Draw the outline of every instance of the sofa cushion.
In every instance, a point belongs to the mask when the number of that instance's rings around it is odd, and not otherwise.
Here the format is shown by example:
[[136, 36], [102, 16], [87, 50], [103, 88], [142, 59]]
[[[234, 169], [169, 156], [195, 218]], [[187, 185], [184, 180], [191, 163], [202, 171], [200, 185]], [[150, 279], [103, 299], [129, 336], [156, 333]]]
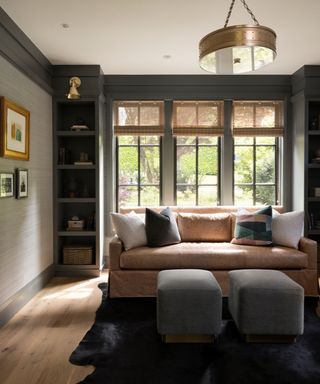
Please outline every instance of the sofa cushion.
[[169, 207], [168, 207], [158, 213], [146, 207], [145, 220], [145, 226], [148, 246], [153, 247], [163, 246], [180, 242], [181, 240], [175, 216], [174, 215]]
[[231, 242], [235, 244], [256, 245], [268, 245], [272, 244], [272, 208], [273, 207], [269, 206], [262, 209], [252, 213], [247, 211], [244, 209], [239, 209], [236, 220], [236, 224], [235, 228], [234, 237]]
[[125, 215], [117, 213], [111, 213], [111, 219], [115, 230], [117, 235], [122, 241], [126, 250], [136, 247], [142, 246], [147, 244], [147, 240], [146, 236], [145, 227], [143, 220], [136, 214], [133, 212], [128, 213], [130, 214]]
[[273, 214], [272, 227], [272, 237], [274, 244], [276, 244], [294, 248], [298, 248], [298, 244], [302, 234], [304, 222], [304, 212], [302, 211], [286, 212], [288, 213], [279, 214], [275, 211]]
[[181, 238], [181, 241], [194, 241], [223, 242], [231, 240], [231, 219], [229, 213], [204, 214], [186, 213], [178, 213], [177, 220], [179, 230]]
[[125, 269], [152, 270], [183, 268], [195, 268], [213, 270], [226, 270], [246, 268], [285, 269], [294, 269], [305, 268], [308, 262], [308, 258], [307, 254], [295, 249], [278, 246], [267, 247], [253, 246], [246, 246], [228, 243], [191, 243], [183, 242], [181, 243], [158, 248], [140, 247], [123, 252], [120, 256], [120, 266]]

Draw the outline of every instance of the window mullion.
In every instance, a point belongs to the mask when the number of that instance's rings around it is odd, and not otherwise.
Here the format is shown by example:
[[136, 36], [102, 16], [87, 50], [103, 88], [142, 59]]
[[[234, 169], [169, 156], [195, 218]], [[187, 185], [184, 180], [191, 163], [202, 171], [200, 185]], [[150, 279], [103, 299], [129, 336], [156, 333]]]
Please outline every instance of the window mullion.
[[196, 205], [200, 204], [199, 203], [198, 189], [199, 185], [199, 151], [199, 141], [197, 136], [196, 139], [196, 173], [196, 178], [195, 182], [196, 186]]
[[253, 204], [256, 205], [256, 152], [257, 148], [256, 143], [256, 137], [254, 137], [253, 144], [253, 176], [252, 174], [253, 180]]
[[220, 143], [220, 196], [221, 196], [219, 204], [224, 205], [232, 205], [234, 202], [233, 193], [234, 175], [233, 163], [234, 153], [232, 131], [232, 100], [228, 100], [224, 102], [224, 136], [221, 138]]
[[141, 202], [141, 168], [141, 150], [140, 139], [140, 135], [138, 138], [138, 144], [137, 148], [138, 156], [138, 191], [138, 206], [140, 206]]

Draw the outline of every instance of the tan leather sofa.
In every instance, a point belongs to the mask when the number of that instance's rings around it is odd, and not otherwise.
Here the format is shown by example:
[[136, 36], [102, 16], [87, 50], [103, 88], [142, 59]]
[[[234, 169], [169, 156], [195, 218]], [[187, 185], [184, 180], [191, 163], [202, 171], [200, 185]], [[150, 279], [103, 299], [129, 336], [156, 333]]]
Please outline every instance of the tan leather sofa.
[[[237, 207], [231, 206], [218, 206], [216, 207], [171, 207], [174, 212], [182, 214], [177, 217], [180, 234], [182, 239], [181, 243], [157, 248], [151, 248], [146, 246], [135, 248], [125, 251], [122, 242], [115, 236], [110, 243], [109, 286], [110, 297], [151, 297], [156, 295], [156, 284], [158, 272], [165, 269], [188, 268], [204, 269], [212, 272], [221, 286], [224, 295], [228, 296], [228, 271], [236, 269], [271, 269], [280, 270], [304, 287], [305, 295], [312, 296], [318, 295], [317, 269], [317, 242], [303, 237], [300, 240], [298, 249], [281, 246], [253, 246], [230, 244], [233, 234]], [[195, 225], [190, 226], [190, 218], [187, 213], [192, 213], [197, 215], [219, 213], [223, 224], [212, 223], [213, 227], [208, 232], [202, 222], [196, 220]], [[140, 215], [144, 213], [143, 207], [121, 209], [121, 213], [128, 213], [133, 210]], [[282, 207], [273, 207], [280, 212], [284, 212]], [[250, 207], [249, 210], [256, 210], [260, 207]], [[160, 211], [163, 207], [158, 207], [154, 210]], [[182, 216], [186, 216], [186, 221]]]

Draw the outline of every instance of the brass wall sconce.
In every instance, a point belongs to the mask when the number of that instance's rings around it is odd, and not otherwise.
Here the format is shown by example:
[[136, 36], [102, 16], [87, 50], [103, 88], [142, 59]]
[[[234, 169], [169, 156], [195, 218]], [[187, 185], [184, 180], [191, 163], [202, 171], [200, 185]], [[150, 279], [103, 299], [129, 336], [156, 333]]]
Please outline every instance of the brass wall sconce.
[[79, 77], [71, 77], [69, 81], [70, 89], [68, 95], [67, 93], [67, 98], [70, 99], [79, 99], [80, 97], [80, 95], [77, 89], [81, 85], [81, 81]]

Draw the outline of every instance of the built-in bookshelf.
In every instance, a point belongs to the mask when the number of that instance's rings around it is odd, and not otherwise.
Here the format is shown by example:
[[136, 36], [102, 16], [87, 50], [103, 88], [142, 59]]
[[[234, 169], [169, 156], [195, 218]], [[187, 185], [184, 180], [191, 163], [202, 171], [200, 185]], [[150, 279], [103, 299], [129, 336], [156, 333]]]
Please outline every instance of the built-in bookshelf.
[[53, 103], [54, 141], [54, 199], [55, 203], [54, 218], [55, 269], [57, 274], [72, 275], [98, 275], [102, 266], [99, 211], [100, 194], [99, 165], [99, 107], [97, 98], [82, 98], [78, 100], [69, 100], [56, 98]]
[[307, 99], [307, 111], [306, 116], [308, 125], [306, 131], [306, 155], [307, 159], [306, 180], [306, 191], [307, 195], [306, 204], [307, 223], [306, 234], [308, 237], [312, 238], [318, 242], [320, 242], [320, 99]]

